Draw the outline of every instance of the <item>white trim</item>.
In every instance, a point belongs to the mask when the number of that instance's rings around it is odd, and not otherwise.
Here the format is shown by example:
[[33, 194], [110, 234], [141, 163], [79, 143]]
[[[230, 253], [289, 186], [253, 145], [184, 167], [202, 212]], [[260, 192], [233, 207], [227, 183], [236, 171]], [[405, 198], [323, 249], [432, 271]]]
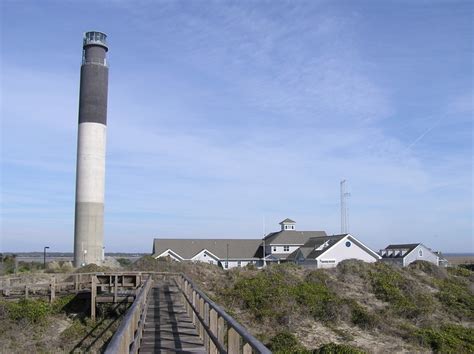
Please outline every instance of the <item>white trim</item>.
[[192, 257], [190, 260], [194, 260], [200, 256], [202, 254], [206, 253], [211, 256], [217, 261], [218, 261], [222, 260], [211, 252], [206, 249], [202, 249], [202, 250]]
[[[177, 258], [178, 261], [186, 260], [177, 253], [171, 249], [167, 249], [167, 250], [161, 253], [161, 254], [154, 257], [156, 259], [163, 257], [165, 257], [169, 255], [173, 258]], [[171, 254], [173, 255], [170, 255]]]
[[352, 242], [356, 243], [358, 247], [359, 247], [368, 253], [375, 256], [374, 258], [378, 260], [382, 258], [382, 257], [375, 252], [373, 251], [361, 242], [356, 238], [350, 234], [348, 234], [342, 238], [330, 247], [326, 248], [319, 256], [315, 258], [316, 260], [320, 261], [320, 257], [322, 256], [328, 251], [332, 249], [337, 245], [342, 242], [346, 240], [350, 237], [352, 241]]
[[350, 236], [351, 238], [361, 245], [368, 251], [374, 255], [375, 255], [377, 259], [382, 259], [382, 258], [378, 253], [374, 251], [356, 238], [352, 235], [348, 233], [346, 237]]

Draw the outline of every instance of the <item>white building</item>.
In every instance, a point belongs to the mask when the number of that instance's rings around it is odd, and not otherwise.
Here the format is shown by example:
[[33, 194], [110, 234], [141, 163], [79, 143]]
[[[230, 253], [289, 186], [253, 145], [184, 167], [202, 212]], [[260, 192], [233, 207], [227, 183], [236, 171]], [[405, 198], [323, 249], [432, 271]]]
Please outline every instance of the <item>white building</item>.
[[416, 243], [414, 244], [395, 244], [387, 246], [384, 250], [380, 250], [381, 260], [384, 262], [397, 265], [404, 267], [408, 266], [410, 263], [419, 260], [427, 261], [439, 266], [439, 262], [440, 258], [439, 255], [421, 243]]
[[350, 234], [329, 236], [323, 231], [297, 231], [296, 222], [290, 219], [284, 219], [280, 224], [280, 231], [272, 232], [262, 239], [154, 239], [153, 254], [154, 258], [169, 257], [176, 261], [198, 261], [218, 265], [225, 269], [253, 264], [259, 267], [272, 263], [293, 262], [305, 266], [321, 268], [333, 267], [343, 260], [348, 259], [357, 259], [369, 262], [374, 262], [380, 259], [379, 255]]
[[263, 264], [262, 257], [262, 241], [258, 239], [154, 239], [153, 257], [157, 258], [164, 257], [169, 257], [176, 261], [190, 261], [203, 262], [220, 266], [225, 269], [236, 267], [242, 267], [252, 263], [259, 267]]
[[287, 259], [305, 267], [324, 268], [329, 268], [334, 267], [342, 261], [350, 259], [360, 260], [371, 263], [377, 261], [382, 258], [375, 252], [351, 234], [344, 234], [340, 235], [324, 236], [310, 238], [304, 245], [290, 255]]
[[265, 256], [266, 262], [276, 262], [278, 263], [287, 261], [288, 256], [303, 246], [310, 238], [315, 237], [326, 236], [326, 232], [322, 231], [296, 231], [296, 222], [288, 218], [279, 223], [281, 227], [280, 231], [271, 233], [264, 237], [263, 242], [265, 249]]

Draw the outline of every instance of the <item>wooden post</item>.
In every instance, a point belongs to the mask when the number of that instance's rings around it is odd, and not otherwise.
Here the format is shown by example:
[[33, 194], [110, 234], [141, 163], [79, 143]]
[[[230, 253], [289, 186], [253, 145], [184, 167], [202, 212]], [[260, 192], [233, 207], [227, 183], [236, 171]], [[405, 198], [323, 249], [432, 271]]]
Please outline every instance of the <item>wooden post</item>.
[[[209, 324], [211, 332], [214, 336], [218, 337], [218, 316], [217, 312], [213, 309], [210, 309], [209, 316]], [[217, 348], [213, 341], [210, 341], [209, 353], [212, 354], [217, 354], [218, 352]]]
[[[192, 299], [192, 303], [194, 308], [196, 308], [196, 296], [197, 294], [195, 290], [193, 288]], [[193, 313], [192, 320], [193, 324], [196, 325], [196, 315], [193, 309]]]
[[[209, 327], [210, 317], [210, 312], [209, 305], [206, 301], [205, 303], [203, 298], [204, 312], [203, 314], [204, 322], [208, 328]], [[206, 352], [207, 353], [209, 353], [209, 346], [210, 338], [207, 331], [204, 329], [203, 333], [204, 335], [204, 344]]]
[[97, 280], [96, 276], [92, 275], [91, 278], [91, 317], [92, 321], [95, 321], [96, 317], [96, 305], [97, 285]]
[[119, 276], [115, 275], [114, 282], [114, 293], [113, 302], [116, 303], [118, 299], [118, 277]]
[[249, 345], [251, 344], [245, 343], [245, 345], [243, 347], [243, 354], [252, 354], [253, 350], [251, 346]]
[[25, 288], [25, 299], [28, 299], [28, 294], [29, 296], [28, 291], [28, 286], [26, 283]]
[[228, 330], [228, 353], [231, 354], [240, 354], [240, 336], [231, 326]]
[[4, 281], [4, 288], [3, 292], [4, 296], [9, 296], [10, 294], [10, 280], [9, 278]]
[[[205, 323], [205, 315], [204, 300], [201, 296], [200, 298], [199, 305], [199, 311], [200, 315], [204, 322]], [[204, 343], [205, 341], [205, 333], [204, 324], [202, 323], [201, 322], [200, 331], [200, 336], [202, 339]]]
[[56, 283], [56, 278], [54, 277], [51, 278], [50, 289], [50, 300], [51, 304], [55, 299]]
[[217, 327], [217, 336], [219, 343], [223, 346], [225, 346], [225, 321], [223, 317], [218, 316]]

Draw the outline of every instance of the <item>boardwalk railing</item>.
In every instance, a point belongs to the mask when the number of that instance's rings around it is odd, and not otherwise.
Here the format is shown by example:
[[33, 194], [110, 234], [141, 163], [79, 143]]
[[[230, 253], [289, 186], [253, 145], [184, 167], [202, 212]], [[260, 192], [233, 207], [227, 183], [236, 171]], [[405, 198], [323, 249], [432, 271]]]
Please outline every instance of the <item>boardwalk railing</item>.
[[185, 274], [181, 274], [177, 277], [176, 282], [186, 301], [185, 306], [195, 325], [208, 353], [215, 354], [215, 353], [244, 354], [258, 353], [271, 354], [270, 350], [254, 337], [241, 325], [197, 288], [191, 280]]
[[121, 353], [137, 353], [140, 346], [140, 341], [146, 317], [147, 298], [151, 287], [152, 275], [171, 279], [175, 282], [183, 297], [185, 308], [197, 329], [198, 333], [204, 344], [207, 353], [214, 354], [253, 354], [271, 354], [270, 350], [254, 337], [241, 325], [210, 299], [200, 290], [193, 283], [187, 276], [181, 273], [156, 273], [150, 272], [150, 277], [122, 321], [120, 326], [112, 338], [106, 350], [106, 354]]
[[145, 322], [147, 303], [148, 305], [148, 297], [153, 281], [152, 276], [149, 276], [133, 303], [126, 313], [119, 327], [115, 333], [107, 347], [105, 353], [109, 354], [116, 353], [138, 353], [139, 348]]

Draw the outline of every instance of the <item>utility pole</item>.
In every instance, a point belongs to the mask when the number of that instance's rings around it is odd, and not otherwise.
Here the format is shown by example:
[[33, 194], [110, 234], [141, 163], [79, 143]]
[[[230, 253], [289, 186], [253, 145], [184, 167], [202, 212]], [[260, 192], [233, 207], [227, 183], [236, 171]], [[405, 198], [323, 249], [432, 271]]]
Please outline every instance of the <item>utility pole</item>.
[[44, 249], [44, 269], [46, 269], [46, 250], [50, 248], [49, 246], [45, 246]]
[[265, 239], [266, 228], [265, 221], [265, 215], [263, 218], [263, 266], [265, 269], [266, 265], [266, 256]]
[[227, 242], [226, 249], [226, 267], [224, 268], [228, 269], [229, 267], [229, 245]]
[[350, 195], [350, 193], [346, 192], [346, 180], [342, 180], [340, 183], [340, 196], [341, 218], [341, 233], [344, 234], [348, 233], [348, 220], [347, 205], [346, 200]]

